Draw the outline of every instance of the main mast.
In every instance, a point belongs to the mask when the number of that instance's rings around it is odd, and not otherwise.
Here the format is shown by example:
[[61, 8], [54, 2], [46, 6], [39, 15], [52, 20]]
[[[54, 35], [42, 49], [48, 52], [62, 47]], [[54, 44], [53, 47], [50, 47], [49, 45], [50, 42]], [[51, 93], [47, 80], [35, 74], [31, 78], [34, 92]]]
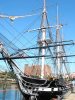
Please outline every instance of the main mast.
[[[44, 0], [44, 4], [42, 17], [42, 21], [41, 28], [43, 28], [42, 31], [42, 40], [41, 38], [42, 42], [42, 46], [44, 47], [46, 45], [45, 40], [46, 42], [46, 27], [45, 29], [46, 25], [45, 26], [46, 22], [46, 0]], [[45, 61], [45, 57], [42, 57], [42, 61], [41, 74], [41, 78], [44, 78], [44, 71]], [[42, 55], [45, 55], [45, 50], [43, 47], [42, 52]]]
[[[58, 4], [57, 6], [57, 17], [56, 21], [57, 25], [56, 26], [56, 43], [59, 44], [61, 40], [60, 37], [60, 28], [58, 15]], [[56, 58], [57, 70], [57, 74], [59, 78], [60, 72], [60, 57], [59, 59], [61, 47], [59, 46], [57, 46], [56, 48], [56, 52], [57, 60]]]
[[57, 46], [56, 49], [56, 58], [57, 72], [57, 77], [59, 77], [60, 76], [62, 72], [61, 71], [63, 65], [62, 61], [63, 62], [64, 57], [61, 57], [62, 58], [58, 57], [63, 55], [64, 56], [65, 53], [64, 48], [64, 44], [62, 47], [62, 40], [60, 33], [60, 28], [61, 30], [62, 26], [63, 25], [59, 24], [59, 20], [58, 9], [58, 4], [57, 6], [57, 17], [56, 22], [57, 20], [56, 29], [56, 41], [57, 45], [59, 45], [60, 43], [61, 46]]

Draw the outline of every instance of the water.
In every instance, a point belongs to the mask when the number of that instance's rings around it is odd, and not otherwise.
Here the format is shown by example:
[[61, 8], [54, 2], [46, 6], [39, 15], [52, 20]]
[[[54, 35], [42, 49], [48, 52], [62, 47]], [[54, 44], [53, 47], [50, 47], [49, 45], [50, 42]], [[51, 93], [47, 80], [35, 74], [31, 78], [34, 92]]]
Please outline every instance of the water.
[[19, 90], [18, 89], [18, 88], [13, 87], [5, 88], [5, 89], [1, 87], [0, 90], [0, 100], [23, 100], [23, 98]]

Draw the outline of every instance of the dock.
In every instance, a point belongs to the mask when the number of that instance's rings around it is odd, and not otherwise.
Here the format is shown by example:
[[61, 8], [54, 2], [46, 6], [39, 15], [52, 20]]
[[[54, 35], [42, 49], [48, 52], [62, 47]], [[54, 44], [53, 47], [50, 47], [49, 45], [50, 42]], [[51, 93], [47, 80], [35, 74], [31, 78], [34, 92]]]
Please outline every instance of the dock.
[[64, 96], [63, 100], [75, 100], [75, 92], [71, 93], [71, 91], [70, 91]]

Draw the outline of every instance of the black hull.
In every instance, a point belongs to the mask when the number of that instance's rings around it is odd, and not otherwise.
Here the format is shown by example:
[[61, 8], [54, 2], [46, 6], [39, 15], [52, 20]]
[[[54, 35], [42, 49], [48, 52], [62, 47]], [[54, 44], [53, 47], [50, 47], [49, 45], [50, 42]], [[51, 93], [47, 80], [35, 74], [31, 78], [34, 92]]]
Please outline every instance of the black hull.
[[[49, 80], [44, 80], [32, 78], [25, 76], [21, 76], [22, 80], [22, 81], [19, 80], [18, 82], [19, 88], [25, 100], [50, 100], [50, 99], [55, 97], [56, 99], [58, 96], [62, 96], [63, 95], [63, 91], [65, 88], [64, 84], [62, 83], [61, 79]], [[34, 99], [31, 99], [32, 98]]]
[[[61, 98], [62, 93], [63, 95], [62, 91], [60, 92], [61, 91], [52, 93], [48, 92], [42, 92], [38, 94], [40, 95], [36, 97], [23, 93], [22, 91], [23, 99], [23, 100], [49, 100], [53, 98], [58, 98], [58, 94]], [[33, 99], [30, 98], [34, 97], [33, 98]], [[37, 98], [38, 99], [36, 99], [36, 98]]]

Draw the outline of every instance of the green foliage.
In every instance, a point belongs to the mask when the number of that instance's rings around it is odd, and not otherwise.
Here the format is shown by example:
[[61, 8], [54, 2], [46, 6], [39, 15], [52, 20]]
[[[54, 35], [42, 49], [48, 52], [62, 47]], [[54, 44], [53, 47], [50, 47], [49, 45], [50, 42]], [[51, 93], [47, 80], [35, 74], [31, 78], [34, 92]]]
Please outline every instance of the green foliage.
[[11, 72], [7, 72], [7, 76], [14, 79], [16, 76], [13, 72], [9, 71]]
[[0, 78], [8, 78], [12, 79], [13, 78], [14, 79], [15, 78], [15, 74], [12, 72], [11, 71], [7, 72], [6, 71], [1, 73], [0, 74]]

